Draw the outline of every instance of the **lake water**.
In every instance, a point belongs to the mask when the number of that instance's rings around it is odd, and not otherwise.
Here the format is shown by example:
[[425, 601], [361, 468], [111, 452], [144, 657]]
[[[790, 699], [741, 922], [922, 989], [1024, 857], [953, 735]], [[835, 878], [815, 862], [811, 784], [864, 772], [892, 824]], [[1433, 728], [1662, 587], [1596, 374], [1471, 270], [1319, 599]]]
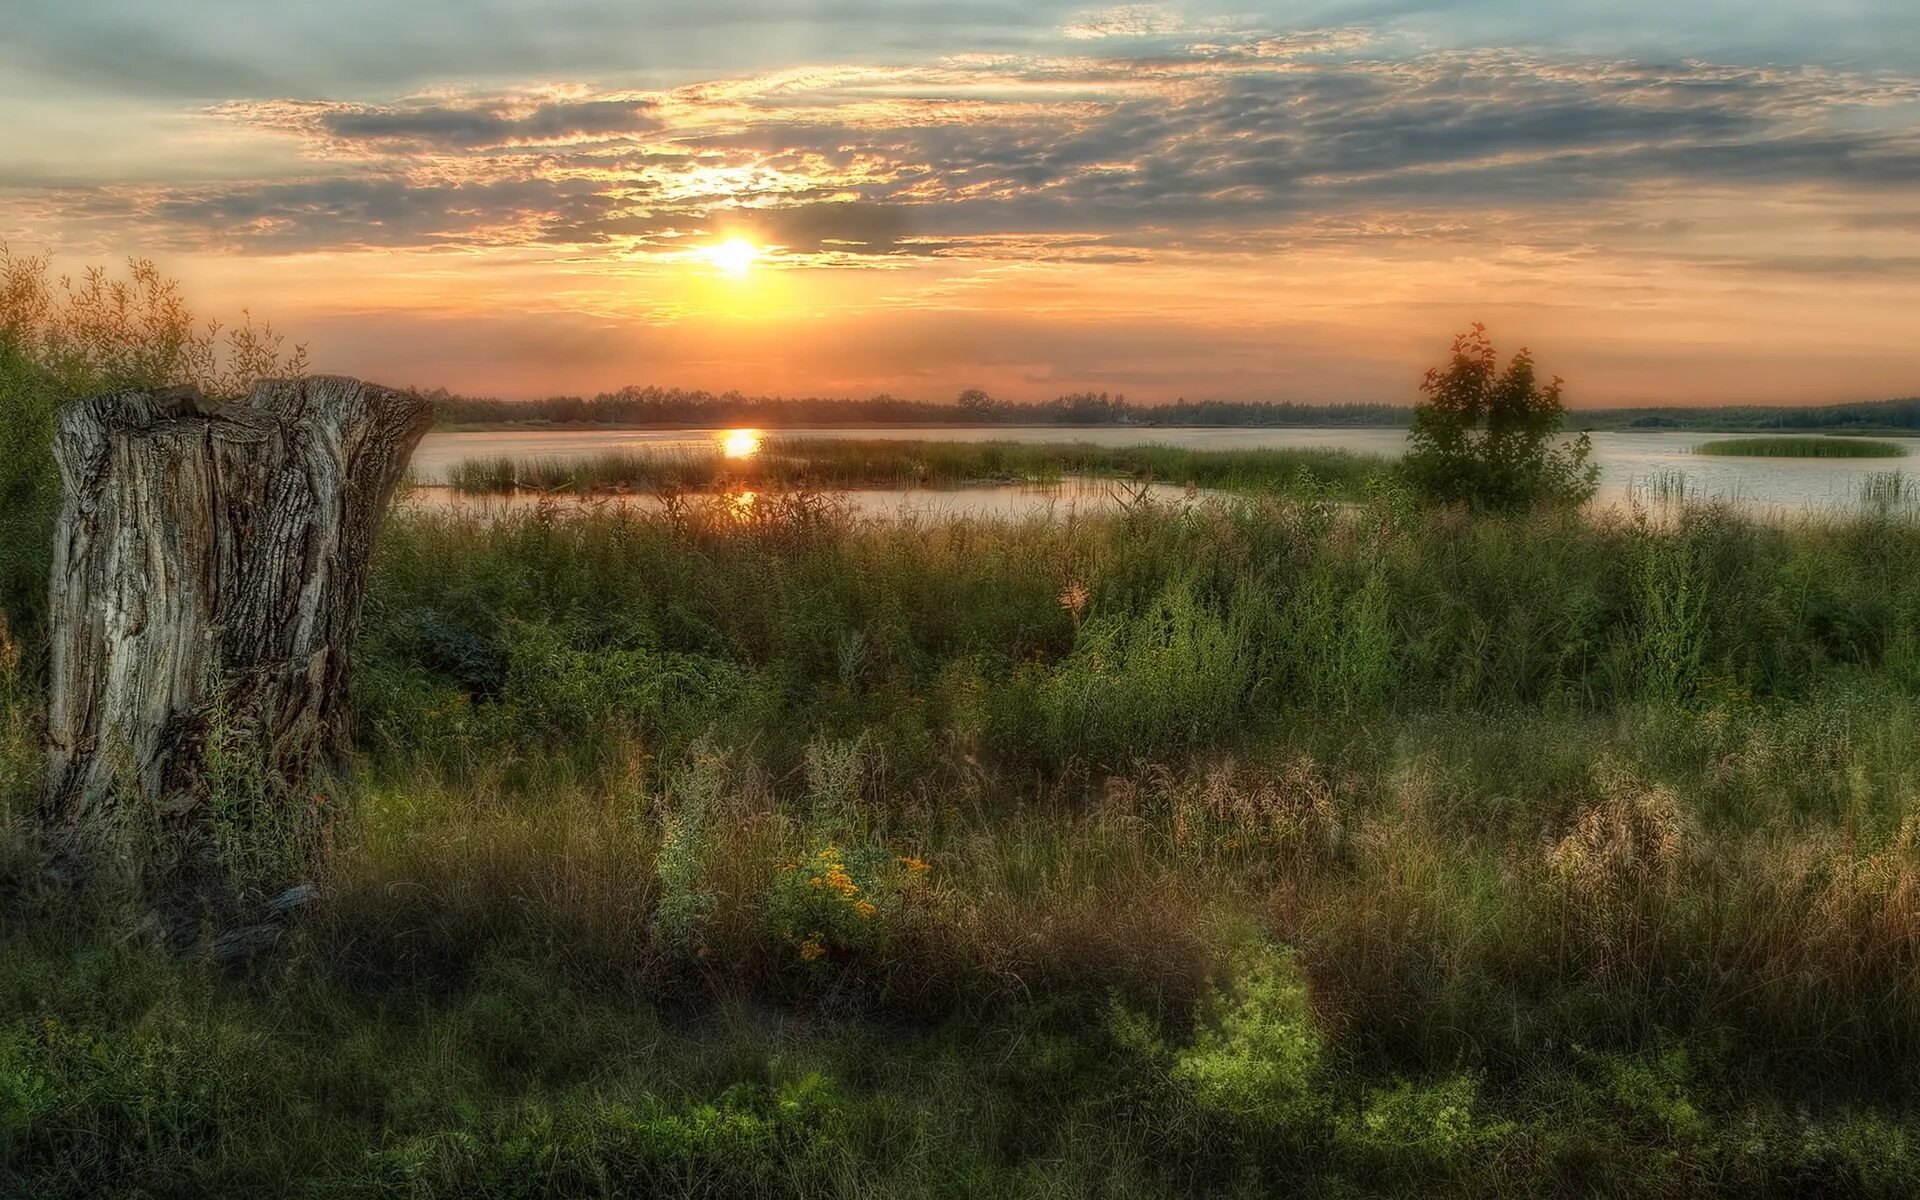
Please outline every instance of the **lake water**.
[[[1897, 470], [1911, 478], [1920, 458], [1824, 459], [1713, 457], [1690, 453], [1696, 443], [1740, 434], [1611, 431], [1592, 433], [1593, 459], [1600, 468], [1599, 504], [1618, 504], [1646, 486], [1650, 478], [1677, 473], [1685, 478], [1689, 496], [1732, 501], [1759, 510], [1797, 511], [1850, 508], [1858, 504], [1863, 481], [1873, 473]], [[774, 436], [964, 441], [1077, 442], [1105, 445], [1167, 444], [1199, 449], [1324, 448], [1395, 457], [1405, 450], [1405, 430], [1369, 428], [964, 427], [844, 428], [773, 432]], [[472, 457], [585, 458], [611, 450], [652, 451], [703, 450], [717, 447], [726, 430], [548, 430], [428, 433], [413, 457], [413, 475], [422, 483], [441, 483], [451, 465]], [[1101, 481], [1068, 481], [1058, 486], [864, 490], [848, 493], [848, 501], [860, 512], [879, 515], [900, 513], [1008, 516], [1114, 503], [1115, 486]], [[1186, 499], [1183, 488], [1156, 486], [1155, 498], [1178, 503]], [[488, 498], [487, 504], [512, 506], [529, 499]]]

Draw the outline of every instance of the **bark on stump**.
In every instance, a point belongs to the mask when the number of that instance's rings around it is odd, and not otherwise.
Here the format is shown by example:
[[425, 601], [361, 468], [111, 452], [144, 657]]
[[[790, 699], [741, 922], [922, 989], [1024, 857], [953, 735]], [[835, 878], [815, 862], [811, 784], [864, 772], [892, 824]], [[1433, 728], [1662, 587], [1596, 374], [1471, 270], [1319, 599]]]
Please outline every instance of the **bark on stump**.
[[64, 490], [52, 569], [48, 772], [44, 804], [51, 829], [69, 836], [108, 831], [124, 805], [140, 803], [168, 816], [176, 830], [195, 827], [214, 717], [259, 766], [270, 789], [290, 802], [308, 802], [299, 788], [313, 769], [339, 759], [351, 741], [347, 659], [359, 624], [369, 556], [383, 514], [432, 413], [424, 398], [342, 377], [260, 381], [244, 402], [210, 405], [191, 387], [117, 393], [70, 403], [59, 412], [55, 452]]

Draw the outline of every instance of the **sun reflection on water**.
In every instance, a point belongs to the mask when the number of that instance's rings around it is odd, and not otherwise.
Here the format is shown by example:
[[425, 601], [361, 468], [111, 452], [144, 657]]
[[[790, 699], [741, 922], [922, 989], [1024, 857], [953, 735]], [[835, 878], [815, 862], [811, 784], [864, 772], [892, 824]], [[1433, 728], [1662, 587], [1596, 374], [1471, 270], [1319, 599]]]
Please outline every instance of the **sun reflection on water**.
[[748, 458], [753, 456], [760, 450], [761, 438], [757, 430], [749, 429], [735, 429], [724, 432], [720, 437], [721, 452], [728, 458]]

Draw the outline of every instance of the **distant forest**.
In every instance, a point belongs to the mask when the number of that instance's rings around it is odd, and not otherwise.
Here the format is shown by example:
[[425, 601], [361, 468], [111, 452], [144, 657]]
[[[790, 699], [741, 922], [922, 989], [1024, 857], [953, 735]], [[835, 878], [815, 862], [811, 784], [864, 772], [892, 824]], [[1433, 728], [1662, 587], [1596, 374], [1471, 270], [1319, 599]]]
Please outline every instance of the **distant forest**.
[[[459, 396], [440, 389], [430, 393], [443, 425], [470, 426], [517, 425], [794, 428], [851, 425], [1044, 425], [1405, 427], [1409, 421], [1409, 407], [1384, 403], [1306, 403], [1177, 400], [1169, 403], [1136, 403], [1119, 394], [1080, 392], [1038, 402], [1005, 402], [973, 389], [946, 403], [908, 400], [884, 394], [868, 398], [786, 398], [631, 385], [614, 392], [519, 401]], [[1920, 397], [1896, 400], [1806, 407], [1731, 406], [1576, 410], [1568, 415], [1569, 427], [1581, 430], [1638, 429], [1920, 432]]]

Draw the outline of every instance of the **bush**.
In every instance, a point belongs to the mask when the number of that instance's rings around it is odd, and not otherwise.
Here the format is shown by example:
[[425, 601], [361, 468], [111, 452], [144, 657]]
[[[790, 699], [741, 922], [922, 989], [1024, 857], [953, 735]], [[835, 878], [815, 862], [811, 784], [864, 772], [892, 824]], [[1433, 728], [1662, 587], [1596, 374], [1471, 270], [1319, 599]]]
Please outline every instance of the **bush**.
[[1208, 993], [1192, 1044], [1176, 1052], [1172, 1077], [1201, 1111], [1231, 1124], [1258, 1129], [1288, 1129], [1318, 1118], [1324, 1092], [1319, 1086], [1325, 1046], [1314, 1022], [1305, 981], [1288, 951], [1265, 946], [1243, 952], [1232, 964], [1231, 977]]
[[1597, 485], [1597, 468], [1587, 462], [1591, 444], [1585, 433], [1565, 444], [1555, 444], [1563, 419], [1560, 378], [1540, 386], [1530, 352], [1523, 348], [1500, 371], [1497, 352], [1479, 323], [1454, 340], [1451, 363], [1444, 369], [1430, 369], [1420, 388], [1427, 399], [1415, 407], [1409, 450], [1400, 467], [1405, 477], [1429, 502], [1466, 503], [1478, 508], [1513, 510], [1548, 504], [1579, 504], [1592, 497]]
[[254, 325], [249, 315], [222, 337], [219, 323], [198, 324], [174, 280], [166, 279], [151, 261], [129, 260], [127, 278], [117, 280], [100, 268], [90, 268], [79, 281], [53, 277], [47, 258], [16, 256], [0, 243], [0, 607], [23, 634], [36, 630], [42, 617], [59, 489], [51, 448], [57, 408], [69, 399], [126, 389], [193, 383], [213, 397], [230, 398], [244, 393], [255, 378], [304, 372], [304, 346], [282, 355], [282, 338], [268, 324]]

